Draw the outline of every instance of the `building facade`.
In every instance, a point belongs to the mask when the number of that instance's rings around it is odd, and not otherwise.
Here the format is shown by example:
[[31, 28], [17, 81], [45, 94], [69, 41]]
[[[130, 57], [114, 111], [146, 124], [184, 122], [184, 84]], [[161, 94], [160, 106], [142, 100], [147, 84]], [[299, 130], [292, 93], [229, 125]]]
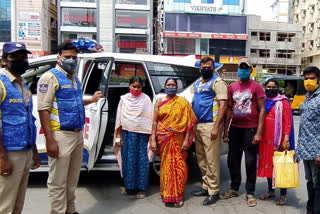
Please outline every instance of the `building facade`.
[[293, 12], [293, 23], [296, 23], [302, 26], [302, 31], [303, 35], [302, 42], [302, 69], [308, 66], [319, 66], [320, 62], [320, 0], [293, 0], [291, 5], [290, 3], [290, 8]]
[[248, 15], [248, 32], [249, 36], [247, 52], [246, 54], [250, 59], [252, 63], [256, 68], [257, 72], [267, 71], [275, 74], [296, 75], [300, 75], [302, 38], [302, 28], [297, 24], [292, 24], [281, 22], [261, 21], [261, 17], [253, 15]]
[[8, 41], [24, 42], [32, 53], [29, 57], [36, 57], [50, 54], [51, 53], [56, 53], [57, 39], [57, 11], [56, 0], [2, 0], [0, 3], [0, 48], [2, 48], [3, 44]]
[[151, 54], [153, 53], [153, 0], [115, 0], [114, 21], [114, 45], [113, 52], [124, 53]]
[[245, 8], [244, 1], [234, 0], [170, 0], [159, 3], [159, 11], [157, 22], [158, 53], [165, 55], [179, 56], [192, 55], [199, 59], [204, 56], [210, 56], [217, 62], [224, 63], [224, 67], [225, 71], [235, 71], [238, 63], [240, 59], [246, 56], [246, 44], [248, 39], [247, 30], [247, 20], [246, 16], [242, 14]]
[[271, 6], [272, 10], [272, 21], [281, 22], [289, 22], [289, 0], [274, 0], [274, 1]]

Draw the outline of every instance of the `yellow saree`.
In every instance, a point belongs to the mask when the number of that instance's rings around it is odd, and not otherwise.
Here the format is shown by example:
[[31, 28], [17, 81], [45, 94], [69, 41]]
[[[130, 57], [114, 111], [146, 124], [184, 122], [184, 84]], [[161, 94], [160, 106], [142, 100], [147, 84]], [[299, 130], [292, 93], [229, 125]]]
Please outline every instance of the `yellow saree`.
[[183, 98], [175, 95], [173, 98], [163, 101], [158, 104], [158, 116], [157, 140], [160, 148], [159, 152], [161, 160], [160, 171], [160, 192], [163, 202], [168, 203], [176, 203], [183, 199], [185, 186], [187, 181], [188, 169], [186, 162], [187, 152], [183, 153], [181, 151], [181, 147], [185, 139], [186, 132], [190, 132], [189, 143], [190, 147], [194, 137], [193, 127], [197, 120], [189, 102]]

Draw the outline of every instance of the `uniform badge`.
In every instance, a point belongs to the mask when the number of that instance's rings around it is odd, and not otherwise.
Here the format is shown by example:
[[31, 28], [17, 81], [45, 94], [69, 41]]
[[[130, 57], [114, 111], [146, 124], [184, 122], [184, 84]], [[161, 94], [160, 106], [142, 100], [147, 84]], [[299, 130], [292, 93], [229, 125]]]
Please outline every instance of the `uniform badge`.
[[39, 87], [39, 92], [44, 93], [46, 93], [48, 90], [48, 84], [40, 84]]

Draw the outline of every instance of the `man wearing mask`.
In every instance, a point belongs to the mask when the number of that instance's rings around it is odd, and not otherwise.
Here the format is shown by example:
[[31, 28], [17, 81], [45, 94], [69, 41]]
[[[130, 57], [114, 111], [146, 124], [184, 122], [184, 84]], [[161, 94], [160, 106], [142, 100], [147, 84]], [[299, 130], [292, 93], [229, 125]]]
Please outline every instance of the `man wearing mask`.
[[249, 78], [252, 71], [252, 67], [250, 63], [249, 59], [242, 59], [239, 64], [238, 73], [240, 80], [231, 84], [228, 88], [228, 109], [227, 107], [224, 135], [224, 142], [229, 143], [228, 166], [231, 178], [231, 188], [229, 192], [224, 193], [221, 197], [223, 199], [227, 199], [239, 196], [238, 192], [241, 182], [241, 162], [243, 151], [245, 154], [245, 162], [247, 179], [246, 183], [247, 199], [247, 203], [250, 208], [256, 206], [256, 199], [254, 195], [256, 182], [257, 170], [257, 156], [259, 147], [258, 144], [262, 138], [265, 112], [264, 101], [264, 92], [262, 86]]
[[30, 53], [26, 48], [24, 43], [8, 42], [3, 45], [2, 63], [5, 68], [0, 75], [0, 121], [1, 125], [0, 138], [0, 213], [11, 213], [18, 214], [22, 213], [27, 186], [30, 168], [35, 169], [40, 166], [40, 160], [38, 156], [37, 148], [35, 143], [36, 135], [35, 119], [32, 114], [32, 97], [29, 89], [24, 83], [24, 79], [20, 76], [29, 68], [27, 54]]
[[82, 131], [85, 121], [85, 116], [84, 105], [90, 104], [95, 102], [102, 96], [101, 92], [96, 92], [91, 99], [83, 100], [82, 95], [81, 85], [76, 75], [75, 70], [77, 63], [77, 59], [78, 49], [70, 42], [60, 44], [58, 48], [57, 66], [42, 75], [38, 83], [38, 108], [41, 125], [45, 135], [47, 153], [49, 157], [49, 175], [47, 184], [49, 192], [50, 208], [50, 214], [78, 214], [75, 210], [75, 192], [77, 185], [81, 167], [83, 146], [83, 138]]
[[220, 169], [220, 143], [222, 123], [225, 113], [227, 105], [227, 83], [219, 77], [217, 73], [214, 70], [214, 63], [213, 59], [206, 57], [201, 60], [200, 67], [201, 78], [194, 84], [193, 89], [194, 95], [192, 105], [193, 110], [198, 120], [198, 122], [195, 127], [196, 133], [196, 138], [195, 142], [197, 159], [202, 176], [202, 189], [191, 192], [192, 196], [207, 196], [203, 202], [203, 205], [210, 205], [215, 203], [219, 199]]
[[319, 106], [320, 100], [320, 91], [319, 87], [320, 71], [316, 66], [310, 66], [305, 69], [303, 73], [304, 77], [304, 86], [307, 91], [306, 98], [300, 107], [300, 112], [301, 116], [300, 120], [299, 135], [298, 142], [296, 150], [296, 160], [303, 160], [304, 167], [305, 171], [305, 177], [307, 181], [308, 200], [307, 205], [307, 214], [316, 214], [320, 213], [320, 143], [320, 110]]

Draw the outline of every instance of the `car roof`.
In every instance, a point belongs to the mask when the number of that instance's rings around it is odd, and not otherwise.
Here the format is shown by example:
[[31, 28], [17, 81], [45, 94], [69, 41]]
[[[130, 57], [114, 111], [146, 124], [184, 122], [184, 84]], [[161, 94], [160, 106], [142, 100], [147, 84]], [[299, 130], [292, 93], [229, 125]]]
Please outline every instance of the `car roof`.
[[[101, 52], [103, 53], [89, 53], [79, 54], [78, 57], [81, 58], [89, 58], [108, 57], [112, 57], [118, 60], [142, 61], [149, 62], [161, 63], [170, 64], [181, 65], [185, 66], [194, 67], [195, 61], [196, 61], [193, 55], [179, 57], [181, 56], [173, 56], [175, 57], [170, 56], [150, 55], [135, 54], [131, 54], [115, 53]], [[53, 60], [57, 58], [57, 54], [53, 55], [51, 55], [30, 59], [29, 58], [29, 63], [32, 64], [38, 62], [44, 61], [49, 61]]]
[[268, 79], [283, 80], [302, 80], [305, 78], [302, 76], [295, 76], [291, 75], [293, 76], [287, 75], [289, 76], [282, 75], [279, 75], [275, 76], [266, 76], [263, 78]]

